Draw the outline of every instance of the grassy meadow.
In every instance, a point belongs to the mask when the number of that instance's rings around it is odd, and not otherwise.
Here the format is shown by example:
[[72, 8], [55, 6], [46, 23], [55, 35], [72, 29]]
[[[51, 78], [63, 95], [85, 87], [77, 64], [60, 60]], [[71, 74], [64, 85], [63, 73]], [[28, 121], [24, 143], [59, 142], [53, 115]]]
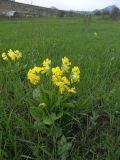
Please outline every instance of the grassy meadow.
[[[0, 58], [0, 160], [83, 160], [120, 160], [120, 23], [105, 20], [95, 17], [90, 20], [88, 19], [76, 17], [78, 18], [61, 18], [30, 20], [8, 20], [0, 20], [0, 53], [6, 52], [10, 49], [22, 51], [22, 59], [18, 62], [9, 61], [7, 62]], [[58, 93], [54, 94], [54, 89], [49, 87], [49, 80], [41, 80], [39, 88], [30, 84], [27, 78], [28, 71], [35, 66], [40, 66], [43, 61], [47, 58], [51, 59], [52, 65], [57, 66], [61, 64], [61, 60], [65, 55], [69, 58], [73, 65], [79, 66], [81, 73], [80, 83], [77, 86], [77, 94], [61, 95]], [[41, 94], [40, 88], [44, 83], [46, 87]], [[97, 36], [93, 35], [96, 31]]]

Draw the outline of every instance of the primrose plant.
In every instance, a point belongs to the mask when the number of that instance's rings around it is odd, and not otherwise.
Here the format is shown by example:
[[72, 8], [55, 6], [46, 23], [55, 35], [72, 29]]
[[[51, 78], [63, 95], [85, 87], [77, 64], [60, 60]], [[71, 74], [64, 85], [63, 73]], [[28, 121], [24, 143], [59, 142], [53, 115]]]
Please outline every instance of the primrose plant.
[[77, 93], [77, 85], [80, 81], [80, 70], [78, 66], [73, 66], [72, 68], [72, 65], [70, 61], [67, 57], [63, 57], [65, 58], [62, 58], [62, 62], [61, 66], [52, 67], [51, 60], [47, 58], [43, 62], [41, 66], [35, 66], [31, 69], [29, 69], [27, 76], [28, 80], [33, 85], [29, 87], [32, 87], [33, 91], [33, 97], [36, 105], [32, 104], [31, 111], [31, 113], [37, 122], [36, 124], [52, 125], [63, 116], [64, 112], [64, 105], [71, 95]]

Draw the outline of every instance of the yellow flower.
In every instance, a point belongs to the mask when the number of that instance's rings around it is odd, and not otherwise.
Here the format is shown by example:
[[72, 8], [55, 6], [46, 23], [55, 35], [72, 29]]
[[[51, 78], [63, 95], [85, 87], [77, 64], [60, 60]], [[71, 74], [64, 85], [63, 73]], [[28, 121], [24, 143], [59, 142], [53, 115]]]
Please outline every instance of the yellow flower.
[[62, 95], [64, 93], [66, 89], [63, 83], [61, 82], [59, 86], [59, 90]]
[[37, 74], [40, 73], [43, 69], [40, 67], [34, 67], [34, 68], [29, 70], [27, 76], [30, 81], [33, 85], [37, 85], [38, 84], [40, 80], [40, 76]]
[[65, 84], [63, 85], [70, 85], [70, 81], [66, 78], [68, 77], [63, 76], [65, 77], [62, 77], [61, 81]]
[[51, 59], [50, 61], [47, 57], [47, 59], [43, 61], [43, 67], [45, 67], [51, 65]]
[[76, 93], [76, 90], [74, 86], [74, 88], [72, 87], [73, 88], [68, 88], [68, 92], [71, 93]]
[[[11, 59], [12, 61], [19, 60], [21, 57], [22, 59], [22, 53], [19, 51], [18, 50], [14, 51], [10, 49], [6, 55], [4, 52], [3, 57], [4, 55], [4, 60], [7, 60]], [[10, 59], [8, 59], [8, 58], [9, 58]]]
[[38, 76], [35, 74], [30, 74], [29, 72], [28, 77], [29, 81], [30, 79], [31, 84], [36, 85], [38, 84], [40, 80], [40, 76]]
[[52, 81], [54, 85], [59, 86], [58, 84], [61, 80], [61, 76], [58, 76], [52, 75]]
[[11, 60], [15, 61], [17, 58], [15, 53], [13, 53], [15, 52], [10, 49], [8, 52], [8, 56], [9, 56]]
[[52, 73], [57, 76], [62, 76], [63, 74], [62, 69], [61, 71], [60, 67], [54, 67], [56, 68], [52, 68]]
[[68, 93], [72, 92], [70, 93], [76, 93], [76, 92], [75, 88], [70, 88], [70, 84], [71, 86], [70, 82], [67, 77], [63, 75], [63, 71], [59, 68], [61, 67], [55, 67], [57, 68], [52, 68], [52, 72], [53, 76], [52, 74], [52, 80], [53, 84], [57, 86], [58, 87], [61, 94], [63, 94], [65, 92], [70, 92]]
[[4, 53], [2, 54], [2, 58], [4, 61], [8, 61], [8, 57], [7, 57], [6, 53]]
[[61, 93], [62, 94], [64, 93], [62, 92], [68, 91], [70, 83], [70, 82], [65, 76], [61, 78], [61, 81], [60, 81], [58, 86]]
[[62, 58], [62, 67], [61, 68], [63, 72], [68, 72], [68, 71], [70, 68], [71, 63], [67, 57], [63, 57], [65, 58]]
[[43, 69], [42, 67], [35, 67], [31, 70], [35, 73], [39, 73], [44, 70]]
[[75, 66], [74, 67], [72, 70], [71, 77], [71, 82], [74, 83], [81, 81], [80, 80], [80, 71], [79, 67]]
[[19, 51], [17, 50], [13, 52], [16, 54], [16, 57], [19, 61], [20, 58], [22, 58], [22, 53]]
[[52, 68], [52, 80], [55, 86], [56, 84], [58, 87], [58, 84], [61, 80], [63, 73], [61, 69], [59, 68], [61, 67], [54, 67], [56, 68]]
[[53, 72], [52, 78], [53, 84], [57, 86], [58, 87], [61, 94], [63, 94], [63, 92], [67, 91], [69, 84], [70, 86], [70, 81], [66, 78], [68, 77], [63, 76], [63, 72], [61, 71], [60, 67], [55, 67], [57, 68], [52, 68], [52, 74]]
[[42, 73], [45, 74], [43, 73], [49, 74], [50, 73], [51, 65], [51, 60], [47, 59], [43, 61], [43, 69]]

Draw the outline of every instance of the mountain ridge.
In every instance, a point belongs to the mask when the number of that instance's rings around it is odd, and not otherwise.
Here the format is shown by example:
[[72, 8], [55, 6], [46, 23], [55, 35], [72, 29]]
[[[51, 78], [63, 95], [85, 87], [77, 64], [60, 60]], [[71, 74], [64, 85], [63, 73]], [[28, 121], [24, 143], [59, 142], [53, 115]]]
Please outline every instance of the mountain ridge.
[[116, 8], [118, 8], [120, 11], [120, 8], [118, 6], [114, 5], [110, 5], [104, 8], [99, 10], [100, 11], [106, 11], [110, 13]]

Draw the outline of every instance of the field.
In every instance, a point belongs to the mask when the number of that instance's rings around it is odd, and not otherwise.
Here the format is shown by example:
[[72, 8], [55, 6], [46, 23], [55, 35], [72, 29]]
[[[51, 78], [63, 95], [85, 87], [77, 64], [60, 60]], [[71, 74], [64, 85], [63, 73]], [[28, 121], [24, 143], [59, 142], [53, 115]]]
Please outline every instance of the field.
[[[4, 61], [1, 56], [0, 61], [0, 160], [69, 160], [120, 160], [120, 23], [102, 20], [102, 19], [95, 17], [92, 19], [78, 18], [68, 18], [28, 20], [18, 21], [13, 20], [9, 21], [4, 20], [0, 21], [0, 53], [6, 52], [10, 49], [22, 51], [22, 58], [18, 61]], [[81, 72], [80, 79], [80, 83], [77, 84], [77, 93], [64, 94], [60, 94], [58, 90], [53, 88], [49, 84], [50, 79], [41, 80], [39, 86], [32, 85], [27, 78], [28, 71], [35, 66], [41, 66], [42, 62], [47, 58], [51, 59], [52, 65], [57, 66], [61, 65], [61, 60], [64, 56], [68, 57], [72, 63], [72, 65], [79, 66]]]

